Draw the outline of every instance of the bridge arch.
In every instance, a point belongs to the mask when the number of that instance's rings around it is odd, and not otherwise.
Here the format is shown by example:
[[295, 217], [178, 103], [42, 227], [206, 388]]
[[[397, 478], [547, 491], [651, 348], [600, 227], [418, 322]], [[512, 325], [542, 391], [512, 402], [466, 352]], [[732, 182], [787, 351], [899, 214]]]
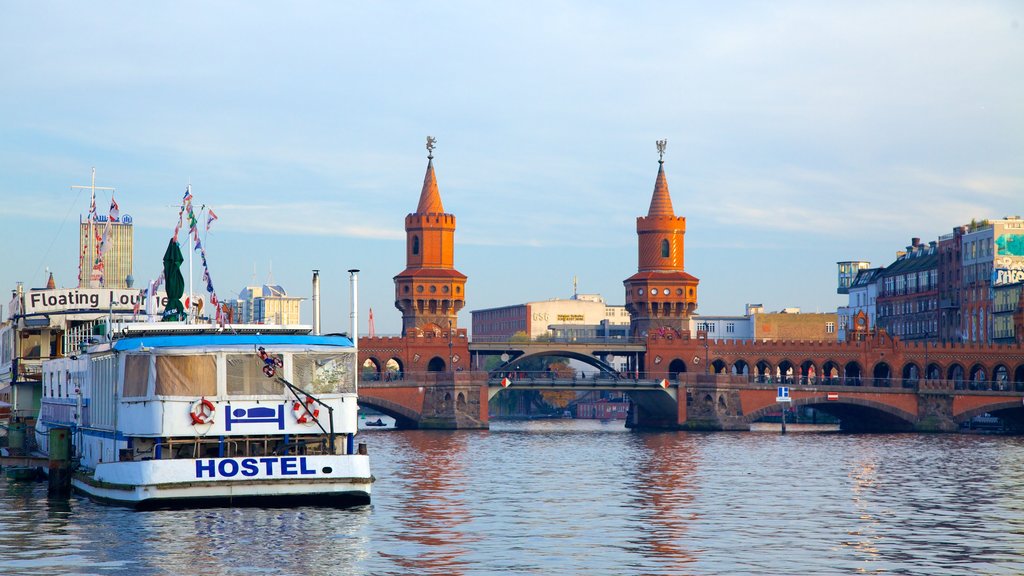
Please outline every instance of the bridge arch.
[[[825, 395], [802, 398], [793, 398], [792, 403], [794, 407], [808, 406], [840, 419], [840, 428], [845, 431], [912, 431], [914, 426], [915, 415], [895, 407], [876, 401], [847, 396], [840, 401], [829, 401]], [[778, 411], [778, 405], [772, 404], [743, 416], [745, 422], [750, 423], [770, 414]]]
[[962, 389], [964, 380], [964, 368], [958, 363], [952, 363], [947, 370], [947, 379], [954, 382], [954, 387], [958, 389]]
[[374, 381], [380, 380], [382, 371], [380, 361], [372, 356], [365, 359], [361, 367], [359, 374], [359, 379]]
[[749, 375], [749, 367], [744, 360], [738, 360], [732, 364], [732, 374], [739, 375]]
[[794, 375], [794, 363], [786, 358], [778, 364], [777, 374], [782, 382], [792, 382]]
[[1024, 391], [1024, 364], [1022, 364], [1017, 366], [1015, 370], [1013, 379], [1015, 388], [1018, 391]]
[[926, 370], [926, 380], [937, 380], [941, 379], [942, 372], [941, 368], [938, 364], [934, 363], [929, 363]]
[[359, 406], [369, 408], [396, 419], [396, 428], [403, 429], [414, 429], [418, 427], [420, 414], [400, 404], [385, 399], [364, 395], [360, 395], [357, 402]]
[[995, 384], [995, 387], [1001, 390], [1011, 390], [1008, 367], [1003, 364], [997, 364], [992, 372], [992, 379]]
[[446, 362], [442, 358], [438, 356], [433, 356], [429, 361], [427, 365], [427, 372], [442, 372], [446, 371]]
[[404, 379], [405, 369], [401, 359], [393, 357], [388, 359], [384, 366], [384, 376], [385, 380], [400, 380]]
[[889, 387], [891, 384], [891, 380], [892, 371], [888, 363], [881, 361], [874, 366], [872, 374], [873, 376], [873, 385], [879, 387]]
[[972, 389], [983, 389], [987, 379], [987, 373], [985, 368], [981, 363], [975, 363], [970, 370], [969, 387]]
[[773, 367], [771, 363], [764, 359], [760, 359], [755, 365], [755, 376], [758, 381], [764, 381], [769, 379], [772, 377]]
[[813, 360], [806, 360], [800, 364], [800, 382], [804, 384], [808, 384], [818, 377], [816, 365]]
[[953, 413], [953, 419], [958, 426], [965, 424], [975, 417], [988, 413], [1018, 425], [1024, 422], [1024, 407], [1018, 398], [1011, 401], [1002, 401], [978, 407], [959, 413]]
[[669, 380], [673, 382], [677, 380], [679, 374], [687, 372], [687, 363], [681, 359], [677, 358], [671, 361], [668, 368], [669, 376]]
[[822, 366], [822, 374], [821, 376], [824, 382], [833, 384], [838, 382], [841, 373], [839, 364], [833, 360], [827, 360]]
[[907, 388], [912, 388], [920, 381], [920, 373], [919, 368], [916, 363], [910, 362], [905, 364], [902, 371], [902, 387]]
[[725, 361], [720, 358], [716, 358], [711, 364], [713, 374], [724, 374], [727, 366]]
[[859, 363], [855, 361], [851, 361], [846, 364], [844, 368], [844, 376], [847, 385], [859, 386], [861, 383], [860, 381], [862, 377], [862, 369]]
[[[580, 361], [593, 367], [609, 375], [618, 377], [618, 372], [614, 367], [603, 361], [590, 355], [573, 351], [554, 348], [521, 354], [511, 359], [495, 369], [491, 370], [491, 374], [495, 374], [509, 371], [515, 369], [516, 363], [527, 359], [549, 357], [567, 358]], [[675, 365], [675, 359], [670, 365], [671, 372], [671, 366]], [[683, 363], [683, 368], [682, 372], [685, 372], [685, 363]]]

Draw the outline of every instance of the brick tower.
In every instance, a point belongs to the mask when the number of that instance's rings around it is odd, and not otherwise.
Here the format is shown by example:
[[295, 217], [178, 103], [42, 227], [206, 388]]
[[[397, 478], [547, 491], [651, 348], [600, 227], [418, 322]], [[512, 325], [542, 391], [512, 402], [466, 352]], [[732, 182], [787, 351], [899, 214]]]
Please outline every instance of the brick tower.
[[680, 336], [688, 331], [688, 319], [697, 307], [697, 286], [700, 280], [684, 271], [684, 238], [686, 227], [685, 218], [675, 216], [663, 167], [663, 155], [667, 141], [662, 139], [658, 143], [659, 167], [648, 216], [637, 218], [638, 250], [638, 272], [624, 281], [626, 296], [626, 307], [631, 316], [631, 335], [642, 337], [653, 330], [672, 329]]
[[467, 276], [454, 269], [454, 234], [456, 226], [456, 217], [444, 211], [432, 162], [435, 139], [428, 137], [428, 164], [421, 193], [416, 211], [406, 216], [405, 227], [407, 234], [407, 265], [404, 271], [394, 277], [396, 295], [395, 306], [403, 313], [403, 335], [432, 332], [436, 335], [457, 328], [457, 315], [465, 303], [464, 290]]

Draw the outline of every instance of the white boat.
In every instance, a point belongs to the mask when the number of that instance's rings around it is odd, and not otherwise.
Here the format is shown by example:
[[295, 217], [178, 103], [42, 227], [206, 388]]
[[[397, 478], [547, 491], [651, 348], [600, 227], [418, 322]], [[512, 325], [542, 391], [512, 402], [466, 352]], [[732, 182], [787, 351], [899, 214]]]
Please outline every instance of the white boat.
[[305, 504], [339, 506], [369, 503], [373, 479], [364, 445], [356, 446], [357, 420], [356, 350], [348, 336], [312, 335], [310, 327], [253, 325], [216, 326], [178, 323], [130, 323], [118, 325], [79, 354], [43, 362], [40, 412], [35, 426], [39, 451], [47, 455], [50, 428], [68, 429], [73, 460], [72, 488], [98, 500], [145, 509], [197, 505], [282, 505]]

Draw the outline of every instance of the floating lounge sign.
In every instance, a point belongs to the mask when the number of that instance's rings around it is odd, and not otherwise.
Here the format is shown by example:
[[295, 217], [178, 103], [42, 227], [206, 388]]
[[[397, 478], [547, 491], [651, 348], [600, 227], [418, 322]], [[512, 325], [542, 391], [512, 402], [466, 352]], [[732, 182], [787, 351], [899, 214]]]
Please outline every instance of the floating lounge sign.
[[[32, 290], [25, 294], [25, 302], [24, 313], [29, 314], [86, 310], [105, 311], [111, 310], [126, 311], [133, 311], [137, 303], [144, 307], [144, 296], [137, 289], [103, 289], [76, 288], [72, 289]], [[166, 305], [166, 295], [161, 292], [156, 295], [158, 305]]]

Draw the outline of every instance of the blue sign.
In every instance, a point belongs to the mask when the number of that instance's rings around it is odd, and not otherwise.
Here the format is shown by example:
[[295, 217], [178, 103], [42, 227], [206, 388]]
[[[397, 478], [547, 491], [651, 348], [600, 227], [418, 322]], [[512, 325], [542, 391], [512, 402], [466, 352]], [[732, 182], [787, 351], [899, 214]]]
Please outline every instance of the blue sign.
[[778, 387], [778, 392], [777, 396], [780, 398], [786, 398], [790, 397], [790, 392], [789, 387]]
[[279, 457], [204, 459], [196, 460], [196, 478], [230, 478], [238, 476], [247, 477], [253, 477], [262, 473], [265, 476], [282, 476], [317, 475], [316, 468], [310, 468], [305, 456], [291, 456], [289, 457]]
[[227, 406], [225, 424], [226, 431], [231, 431], [233, 426], [240, 424], [254, 424], [277, 423], [277, 430], [284, 430], [285, 426], [284, 413], [284, 405], [282, 404], [275, 408], [264, 406], [258, 406], [246, 409], [244, 408], [238, 408], [232, 409], [230, 405]]

